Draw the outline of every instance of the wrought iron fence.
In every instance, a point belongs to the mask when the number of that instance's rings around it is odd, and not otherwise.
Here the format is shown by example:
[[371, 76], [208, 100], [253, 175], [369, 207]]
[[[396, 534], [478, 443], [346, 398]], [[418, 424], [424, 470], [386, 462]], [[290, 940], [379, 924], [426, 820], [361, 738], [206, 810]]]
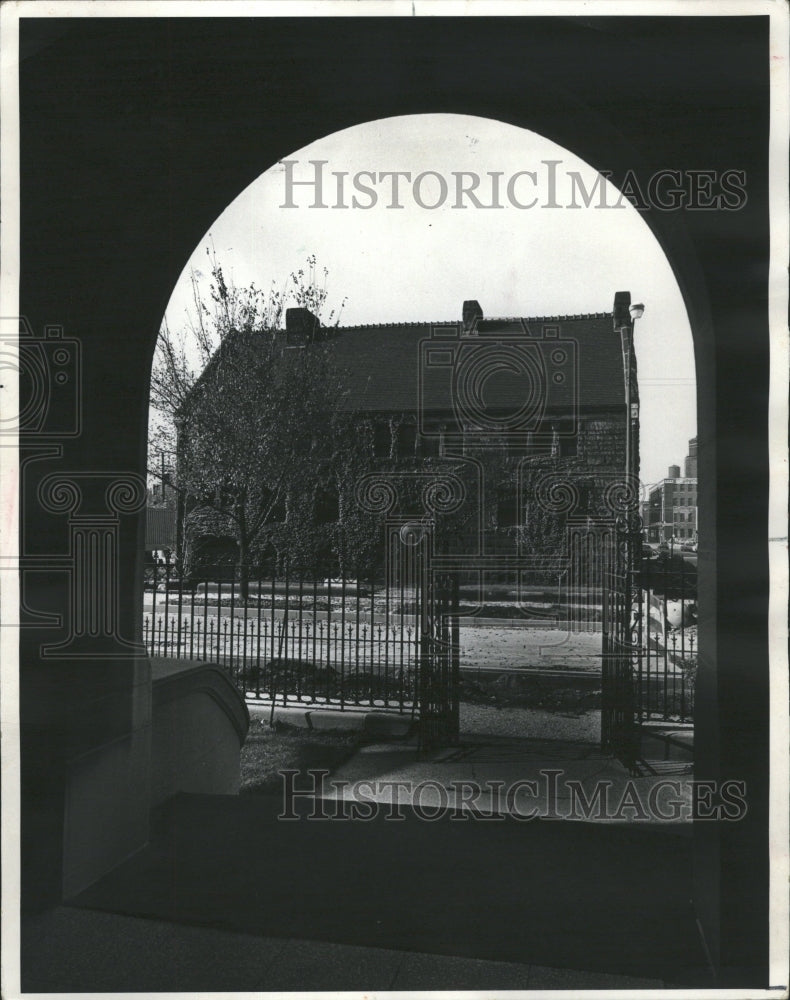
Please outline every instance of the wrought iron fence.
[[697, 566], [685, 558], [682, 552], [672, 551], [649, 559], [643, 558], [636, 574], [632, 648], [635, 653], [634, 690], [636, 721], [640, 723], [654, 720], [688, 722], [693, 721], [695, 684], [698, 654], [697, 617]]
[[412, 588], [365, 582], [343, 575], [337, 578], [309, 579], [303, 576], [259, 576], [243, 588], [238, 580], [179, 580], [171, 564], [163, 564], [148, 579], [144, 595], [143, 640], [150, 656], [199, 660], [220, 665], [247, 696], [285, 704], [318, 704], [341, 708], [363, 706], [414, 714], [419, 686], [420, 646], [419, 608]]
[[[244, 597], [236, 579], [180, 580], [175, 565], [164, 563], [147, 576], [144, 600], [143, 639], [150, 656], [174, 657], [215, 663], [224, 669], [249, 697], [285, 704], [314, 704], [341, 708], [361, 706], [417, 715], [420, 698], [420, 669], [427, 647], [424, 635], [421, 648], [421, 602], [415, 588], [400, 583], [363, 581], [351, 576], [315, 579], [293, 574], [262, 574], [250, 581]], [[615, 709], [638, 723], [653, 721], [692, 722], [697, 658], [697, 568], [676, 552], [639, 562], [633, 572], [630, 639], [625, 621], [608, 656], [611, 663], [620, 664], [629, 684], [609, 686]], [[580, 627], [575, 609], [569, 606], [567, 627], [573, 631]], [[451, 620], [443, 610], [438, 627], [451, 628]], [[436, 636], [430, 650], [443, 648]], [[454, 620], [456, 657], [458, 621]], [[595, 603], [599, 596], [591, 591], [587, 596]], [[454, 611], [457, 615], [458, 590], [456, 586]]]

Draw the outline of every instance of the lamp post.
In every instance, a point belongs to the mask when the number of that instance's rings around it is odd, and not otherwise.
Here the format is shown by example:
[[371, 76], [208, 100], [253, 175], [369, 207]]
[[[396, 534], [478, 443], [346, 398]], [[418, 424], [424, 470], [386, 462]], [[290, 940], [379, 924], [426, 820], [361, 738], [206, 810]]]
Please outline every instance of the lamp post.
[[633, 339], [636, 320], [641, 318], [644, 312], [644, 304], [629, 305], [629, 322], [620, 328], [623, 353], [625, 381], [626, 431], [626, 475], [629, 486], [634, 482], [636, 450], [634, 446], [635, 432], [638, 420], [638, 403], [633, 400], [633, 356], [634, 348]]
[[639, 303], [632, 306], [630, 292], [618, 292], [615, 296], [613, 314], [613, 329], [620, 336], [623, 364], [625, 404], [625, 496], [626, 500], [624, 546], [619, 545], [617, 522], [614, 528], [613, 581], [615, 588], [615, 621], [604, 625], [603, 662], [604, 669], [603, 686], [610, 691], [605, 703], [612, 702], [602, 715], [602, 724], [611, 727], [608, 741], [615, 750], [632, 760], [636, 752], [633, 724], [635, 707], [633, 686], [634, 680], [632, 617], [635, 563], [634, 552], [635, 530], [631, 507], [636, 461], [635, 433], [638, 419], [638, 403], [634, 403], [633, 367], [633, 336], [635, 320], [642, 316], [645, 307]]
[[[634, 400], [634, 331], [636, 320], [641, 318], [645, 308], [642, 303], [632, 304], [629, 292], [620, 292], [615, 297], [613, 325], [620, 334], [624, 375], [625, 431], [625, 477], [626, 497], [630, 500], [630, 491], [635, 488], [638, 450], [637, 433], [639, 414], [639, 402]], [[626, 574], [628, 582], [626, 589], [628, 593], [626, 613], [630, 615], [631, 578], [633, 573], [635, 561], [634, 555], [635, 531], [629, 510], [627, 518], [628, 526], [627, 531], [628, 551]], [[641, 535], [640, 537], [640, 559], [641, 557]]]
[[643, 316], [645, 306], [641, 303], [631, 304], [629, 292], [618, 292], [615, 297], [613, 320], [614, 329], [620, 334], [623, 363], [626, 420], [625, 431], [625, 470], [627, 490], [631, 487], [634, 481], [636, 450], [634, 445], [635, 433], [639, 416], [638, 403], [633, 400], [633, 369], [634, 365], [633, 340], [635, 322]]

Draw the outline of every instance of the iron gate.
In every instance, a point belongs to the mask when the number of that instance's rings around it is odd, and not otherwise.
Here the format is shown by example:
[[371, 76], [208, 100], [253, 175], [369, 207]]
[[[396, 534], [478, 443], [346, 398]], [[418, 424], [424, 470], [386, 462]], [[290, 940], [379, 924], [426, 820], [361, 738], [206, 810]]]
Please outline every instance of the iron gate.
[[599, 549], [602, 562], [602, 664], [601, 741], [602, 750], [616, 756], [630, 769], [634, 766], [639, 750], [639, 734], [636, 716], [634, 681], [638, 647], [633, 643], [632, 624], [634, 601], [634, 555], [635, 533], [628, 530], [627, 518], [618, 518], [602, 530]]
[[459, 739], [459, 661], [458, 576], [437, 570], [433, 560], [435, 535], [433, 522], [391, 519], [387, 523], [387, 574], [389, 587], [394, 590], [411, 591], [414, 596], [415, 627], [419, 645], [416, 685], [419, 716], [418, 727], [420, 749], [425, 750], [439, 746], [455, 745]]
[[420, 637], [421, 647], [419, 683], [419, 735], [421, 748], [456, 744], [459, 739], [459, 651], [458, 586], [457, 579], [429, 572], [426, 581], [423, 604], [425, 609], [421, 621]]

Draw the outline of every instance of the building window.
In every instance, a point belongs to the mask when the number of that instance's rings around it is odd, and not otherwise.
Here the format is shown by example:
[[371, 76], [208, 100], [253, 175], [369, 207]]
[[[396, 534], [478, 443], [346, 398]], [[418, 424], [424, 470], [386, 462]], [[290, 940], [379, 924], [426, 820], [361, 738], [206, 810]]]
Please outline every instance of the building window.
[[378, 458], [385, 458], [390, 457], [391, 451], [391, 434], [388, 422], [379, 421], [374, 424], [374, 455]]
[[317, 494], [315, 510], [317, 523], [333, 523], [338, 519], [339, 513], [339, 506], [337, 492], [333, 490], [322, 490]]
[[415, 424], [407, 423], [400, 426], [398, 430], [398, 457], [413, 458], [415, 454], [417, 437], [417, 429]]
[[416, 445], [416, 454], [420, 457], [427, 458], [439, 456], [439, 441], [438, 436], [433, 435], [429, 436], [422, 435], [418, 435]]
[[519, 523], [519, 513], [516, 493], [509, 494], [500, 500], [497, 507], [497, 525], [501, 528], [517, 526]]
[[577, 485], [579, 498], [578, 503], [578, 512], [582, 514], [590, 515], [593, 511], [593, 493], [595, 484], [593, 478], [586, 478], [578, 480]]
[[559, 448], [559, 453], [561, 457], [576, 457], [578, 452], [578, 438], [574, 436], [572, 437], [565, 437], [560, 439]]

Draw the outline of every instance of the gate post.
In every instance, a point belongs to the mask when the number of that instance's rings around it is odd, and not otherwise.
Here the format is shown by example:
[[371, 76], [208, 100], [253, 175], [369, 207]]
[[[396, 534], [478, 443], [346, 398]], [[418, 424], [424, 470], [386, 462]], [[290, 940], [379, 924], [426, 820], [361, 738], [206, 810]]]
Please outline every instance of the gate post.
[[460, 739], [460, 674], [459, 611], [459, 583], [457, 575], [453, 575], [451, 579], [450, 594], [450, 609], [449, 613], [450, 621], [451, 667], [450, 689], [451, 707], [449, 719], [449, 728], [448, 741], [453, 744], [457, 744]]
[[603, 559], [602, 574], [602, 685], [601, 750], [619, 758], [630, 770], [634, 766], [638, 750], [634, 713], [631, 619], [633, 577], [632, 566], [632, 539], [628, 531], [622, 531], [617, 518], [602, 534], [599, 550]]
[[432, 536], [426, 531], [425, 544], [420, 553], [420, 571], [418, 575], [420, 590], [420, 697], [419, 750], [424, 751], [435, 747], [457, 745], [460, 736], [459, 697], [460, 677], [458, 607], [458, 581], [449, 574], [440, 574], [431, 566]]

